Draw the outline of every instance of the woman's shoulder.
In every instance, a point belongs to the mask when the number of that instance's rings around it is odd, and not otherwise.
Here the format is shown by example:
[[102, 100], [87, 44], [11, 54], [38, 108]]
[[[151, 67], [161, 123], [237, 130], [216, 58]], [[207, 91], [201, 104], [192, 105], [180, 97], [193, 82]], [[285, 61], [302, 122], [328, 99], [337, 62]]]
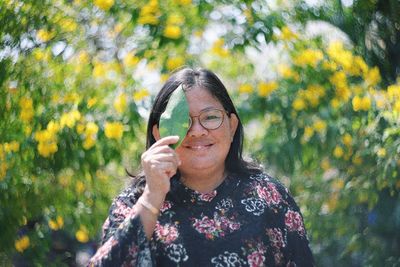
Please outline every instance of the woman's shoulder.
[[141, 180], [137, 181], [133, 180], [135, 181], [131, 182], [122, 189], [119, 194], [115, 197], [113, 202], [115, 203], [117, 202], [121, 203], [121, 202], [128, 206], [132, 206], [136, 203], [137, 199], [141, 196], [143, 192], [144, 186], [143, 182]]

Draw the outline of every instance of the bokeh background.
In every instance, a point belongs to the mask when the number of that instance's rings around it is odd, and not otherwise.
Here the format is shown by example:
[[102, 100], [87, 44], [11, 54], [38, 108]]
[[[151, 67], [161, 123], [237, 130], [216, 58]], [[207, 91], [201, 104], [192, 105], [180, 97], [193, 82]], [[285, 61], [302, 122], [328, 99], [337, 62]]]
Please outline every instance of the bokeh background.
[[83, 266], [96, 249], [111, 200], [129, 181], [125, 171], [137, 172], [145, 143], [145, 124], [153, 98], [170, 72], [183, 66], [209, 68], [220, 76], [234, 99], [246, 128], [246, 154], [264, 165], [268, 173], [277, 177], [291, 190], [303, 212], [311, 244], [318, 266], [400, 266], [400, 2], [396, 0], [331, 0], [327, 1], [261, 0], [232, 1], [216, 0], [42, 0], [1, 0], [0, 8], [0, 266], [37, 266], [48, 265]]

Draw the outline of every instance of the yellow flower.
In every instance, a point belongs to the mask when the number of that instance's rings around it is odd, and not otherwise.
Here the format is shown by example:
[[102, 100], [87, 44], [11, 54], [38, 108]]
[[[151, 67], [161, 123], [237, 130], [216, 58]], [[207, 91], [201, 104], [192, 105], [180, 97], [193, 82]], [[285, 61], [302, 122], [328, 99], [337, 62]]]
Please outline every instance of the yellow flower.
[[192, 0], [175, 0], [176, 3], [181, 5], [186, 6], [192, 4]]
[[57, 134], [60, 129], [60, 124], [57, 122], [53, 120], [51, 120], [47, 125], [47, 130], [53, 135]]
[[84, 183], [82, 181], [78, 180], [76, 184], [75, 189], [78, 194], [82, 194], [85, 191], [86, 187]]
[[292, 106], [293, 108], [298, 111], [305, 109], [306, 105], [305, 101], [301, 98], [298, 97], [293, 101]]
[[172, 39], [176, 39], [180, 38], [182, 34], [181, 29], [179, 26], [173, 25], [167, 25], [165, 29], [164, 30], [163, 35], [168, 38]]
[[94, 4], [99, 8], [105, 11], [108, 11], [114, 4], [114, 0], [94, 0]]
[[321, 162], [320, 165], [323, 170], [326, 171], [329, 169], [330, 169], [331, 166], [330, 165], [329, 159], [328, 158], [324, 158]]
[[332, 185], [332, 189], [336, 191], [338, 191], [342, 189], [343, 189], [345, 184], [343, 179], [338, 179], [340, 178], [333, 180]]
[[1, 161], [0, 164], [0, 181], [2, 181], [5, 177], [7, 173], [8, 166], [6, 162]]
[[321, 134], [325, 132], [327, 127], [327, 126], [326, 122], [320, 119], [318, 119], [314, 122], [313, 127], [317, 132]]
[[11, 152], [18, 152], [20, 147], [20, 145], [17, 141], [13, 141], [9, 143], [4, 143], [4, 152], [8, 153]]
[[94, 106], [97, 102], [98, 101], [96, 97], [94, 97], [90, 98], [87, 102], [87, 108], [89, 108], [89, 109]]
[[390, 101], [400, 100], [400, 85], [391, 85], [387, 87], [387, 95]]
[[80, 51], [77, 56], [77, 59], [78, 63], [83, 65], [88, 64], [90, 60], [90, 56], [89, 56], [88, 52], [84, 51]]
[[127, 95], [125, 93], [121, 93], [115, 100], [113, 104], [113, 105], [115, 109], [118, 113], [122, 113], [126, 110], [127, 106]]
[[55, 230], [53, 231], [57, 231], [59, 228], [57, 222], [53, 220], [50, 220], [48, 223], [50, 229]]
[[34, 115], [33, 102], [29, 97], [22, 97], [19, 102], [19, 105], [21, 109], [20, 118], [23, 122], [29, 123], [32, 119]]
[[281, 33], [280, 38], [283, 40], [288, 41], [293, 39], [297, 39], [298, 37], [298, 35], [292, 31], [289, 27], [285, 26], [281, 29]]
[[294, 57], [293, 61], [296, 65], [303, 66], [309, 65], [313, 67], [316, 67], [317, 65], [323, 58], [324, 57], [322, 51], [313, 49], [307, 49], [302, 51], [300, 51], [302, 52], [298, 55]]
[[63, 18], [65, 19], [61, 19], [59, 23], [60, 27], [66, 32], [71, 32], [76, 30], [78, 26], [78, 25], [73, 19], [69, 18]]
[[39, 142], [38, 146], [37, 147], [39, 154], [44, 157], [48, 157], [58, 151], [58, 147], [56, 142], [55, 140], [51, 140], [47, 142]]
[[276, 81], [272, 81], [270, 82], [260, 82], [258, 85], [258, 92], [261, 97], [265, 97], [269, 96], [272, 92], [278, 88], [278, 84]]
[[221, 57], [227, 57], [229, 54], [229, 52], [227, 48], [225, 48], [224, 40], [220, 38], [215, 41], [211, 49], [212, 53], [213, 53]]
[[96, 142], [96, 139], [95, 138], [91, 136], [87, 136], [84, 141], [82, 147], [86, 150], [88, 150], [94, 146]]
[[159, 12], [160, 13], [157, 0], [151, 0], [144, 6], [142, 8], [139, 15], [138, 22], [140, 24], [145, 24], [156, 25], [160, 22], [159, 21], [158, 17], [160, 16]]
[[37, 31], [36, 35], [37, 39], [41, 41], [42, 42], [46, 42], [53, 38], [54, 37], [54, 33], [52, 33], [44, 29], [41, 29]]
[[352, 142], [352, 140], [353, 140], [351, 135], [348, 133], [346, 133], [342, 138], [342, 140], [343, 144], [347, 146], [351, 146]]
[[172, 71], [184, 65], [185, 61], [183, 57], [182, 56], [178, 56], [176, 57], [172, 57], [168, 58], [166, 62], [166, 66], [169, 71]]
[[79, 230], [75, 233], [75, 236], [78, 241], [82, 243], [85, 243], [89, 241], [89, 238], [87, 229], [83, 226], [81, 226]]
[[98, 62], [94, 64], [93, 72], [93, 76], [97, 78], [104, 78], [106, 74], [107, 70], [106, 64]]
[[172, 14], [168, 16], [167, 20], [167, 24], [172, 25], [177, 25], [175, 26], [182, 25], [185, 21], [185, 20], [183, 16], [179, 14]]
[[301, 77], [299, 77], [298, 73], [297, 73], [291, 69], [288, 65], [284, 64], [279, 64], [278, 67], [278, 71], [279, 73], [283, 78], [290, 79], [292, 78], [297, 81]]
[[93, 122], [88, 122], [86, 125], [85, 134], [88, 135], [96, 135], [98, 131], [99, 127]]
[[338, 146], [336, 146], [333, 152], [333, 155], [337, 158], [339, 158], [343, 156], [344, 155], [344, 151], [343, 151], [342, 147]]
[[17, 251], [21, 253], [25, 250], [30, 246], [30, 240], [28, 236], [24, 235], [24, 236], [15, 241], [15, 247]]
[[367, 111], [370, 109], [371, 105], [371, 99], [367, 96], [362, 97], [356, 96], [355, 96], [352, 101], [353, 110], [357, 112], [358, 111]]
[[133, 54], [135, 53], [129, 52], [131, 53], [127, 53], [123, 60], [125, 66], [129, 68], [132, 67], [136, 66], [140, 60], [141, 59]]
[[253, 92], [253, 86], [252, 88], [251, 84], [243, 84], [239, 86], [239, 93], [244, 94], [249, 94]]
[[139, 90], [135, 92], [134, 91], [133, 98], [136, 103], [137, 102], [142, 100], [146, 97], [150, 95], [147, 89], [142, 89], [140, 90]]
[[303, 137], [304, 141], [308, 141], [314, 134], [314, 130], [313, 127], [307, 126], [304, 128], [304, 132]]
[[386, 156], [386, 149], [384, 148], [379, 148], [377, 151], [377, 153], [378, 157], [382, 158]]
[[72, 111], [62, 114], [61, 118], [60, 119], [60, 127], [63, 128], [66, 126], [72, 129], [75, 125], [75, 124], [81, 117], [81, 115], [79, 111], [77, 110], [72, 110]]
[[106, 122], [105, 125], [105, 133], [106, 137], [110, 139], [114, 139], [118, 140], [122, 138], [123, 132], [123, 127], [122, 123], [118, 122]]
[[380, 82], [381, 78], [380, 73], [378, 67], [375, 67], [368, 71], [364, 78], [368, 86], [374, 86], [378, 84]]

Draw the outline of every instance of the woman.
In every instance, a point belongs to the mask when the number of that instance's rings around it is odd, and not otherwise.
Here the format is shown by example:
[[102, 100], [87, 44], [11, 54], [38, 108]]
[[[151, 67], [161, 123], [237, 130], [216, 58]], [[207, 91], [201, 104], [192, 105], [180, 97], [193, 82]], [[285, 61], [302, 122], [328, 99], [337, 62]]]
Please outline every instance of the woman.
[[[114, 200], [108, 217], [103, 228], [103, 244], [88, 265], [119, 266], [298, 266], [313, 266], [313, 260], [300, 211], [293, 199], [281, 184], [262, 172], [260, 168], [242, 160], [243, 128], [238, 115], [225, 87], [215, 74], [207, 70], [182, 69], [170, 77], [157, 96], [149, 119], [147, 131], [147, 151], [143, 153], [141, 161], [144, 174]], [[161, 114], [165, 109], [171, 93], [181, 84], [185, 90], [190, 116], [190, 126], [186, 136], [180, 145], [174, 150], [169, 146], [178, 142], [178, 136], [160, 137], [158, 126]]]

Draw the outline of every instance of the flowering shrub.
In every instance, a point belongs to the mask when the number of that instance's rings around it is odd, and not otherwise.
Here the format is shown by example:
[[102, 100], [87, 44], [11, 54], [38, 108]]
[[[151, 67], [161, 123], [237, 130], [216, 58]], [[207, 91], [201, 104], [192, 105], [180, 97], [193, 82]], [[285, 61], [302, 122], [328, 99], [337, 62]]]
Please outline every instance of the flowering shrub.
[[[137, 170], [140, 155], [144, 148], [144, 120], [155, 92], [168, 73], [184, 65], [205, 66], [220, 74], [233, 96], [246, 127], [256, 124], [256, 129], [246, 130], [247, 150], [289, 186], [301, 207], [318, 265], [328, 266], [338, 260], [342, 266], [394, 263], [399, 251], [397, 239], [400, 182], [399, 167], [400, 80], [393, 84], [385, 85], [378, 68], [370, 65], [352, 48], [338, 41], [328, 43], [320, 37], [310, 39], [286, 26], [287, 14], [284, 10], [273, 11], [264, 1], [243, 2], [174, 0], [126, 1], [103, 0], [87, 1], [5, 1], [0, 9], [2, 28], [0, 32], [0, 183], [0, 226], [0, 262], [9, 262], [15, 254], [33, 264], [43, 265], [50, 257], [61, 239], [73, 240], [73, 246], [62, 258], [88, 242], [97, 241], [112, 198], [127, 181], [125, 171]], [[278, 64], [271, 63], [265, 76], [247, 59], [246, 48], [258, 48], [266, 41], [280, 49], [283, 55]], [[236, 230], [239, 226], [230, 224], [229, 218], [210, 218], [208, 222], [196, 221], [208, 238]], [[262, 187], [256, 191], [266, 202], [249, 199], [245, 204], [247, 210], [259, 215], [264, 212], [265, 205], [279, 201], [279, 194], [266, 195]], [[216, 264], [236, 261], [238, 256], [228, 252], [213, 259]], [[288, 213], [287, 222], [294, 230], [303, 232], [304, 227], [296, 224], [296, 214]], [[260, 249], [248, 261], [256, 266], [263, 257]], [[186, 255], [181, 248], [171, 246], [171, 253], [178, 258]], [[173, 232], [173, 228], [159, 230], [162, 238]], [[209, 34], [212, 27], [223, 28], [220, 35]], [[279, 233], [270, 232], [278, 245], [282, 238]]]

